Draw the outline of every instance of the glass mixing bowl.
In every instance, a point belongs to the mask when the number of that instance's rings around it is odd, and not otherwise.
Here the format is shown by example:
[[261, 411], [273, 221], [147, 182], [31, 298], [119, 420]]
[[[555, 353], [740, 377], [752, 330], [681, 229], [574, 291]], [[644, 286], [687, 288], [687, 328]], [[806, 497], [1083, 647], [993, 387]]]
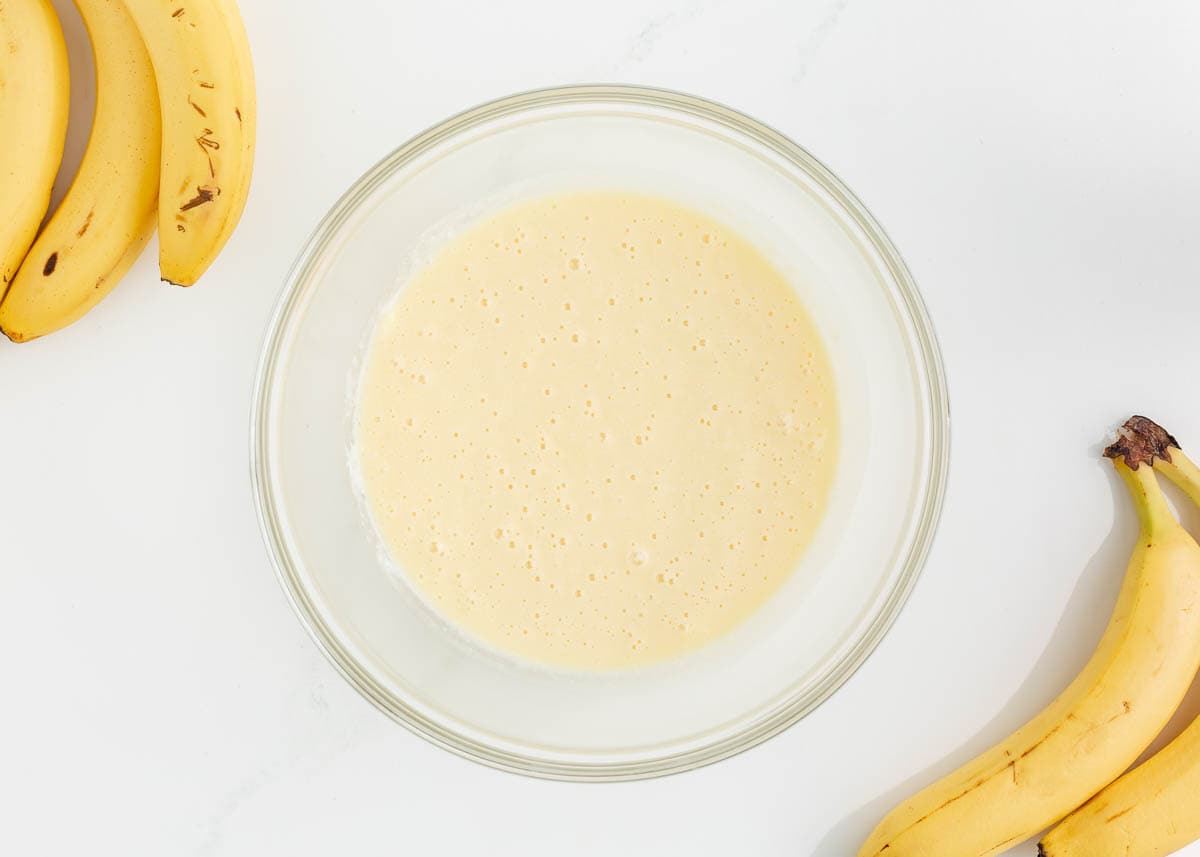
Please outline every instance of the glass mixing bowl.
[[[504, 98], [453, 117], [402, 145], [359, 180], [326, 216], [294, 264], [269, 327], [259, 370], [252, 420], [252, 476], [262, 531], [284, 590], [313, 639], [347, 680], [386, 714], [441, 747], [501, 769], [559, 779], [632, 779], [686, 770], [744, 750], [796, 722], [836, 690], [879, 643], [913, 587], [931, 542], [942, 501], [948, 455], [948, 411], [942, 366], [931, 325], [915, 285], [893, 245], [863, 205], [828, 169], [786, 137], [733, 110], [692, 96], [641, 87], [587, 86], [544, 90]], [[649, 667], [611, 672], [568, 672], [522, 664], [472, 643], [440, 620], [393, 572], [366, 513], [354, 474], [353, 413], [359, 366], [377, 314], [402, 285], [402, 275], [465, 224], [511, 201], [546, 192], [606, 188], [654, 192], [711, 214], [746, 235], [788, 276], [824, 335], [837, 382], [842, 430], [840, 463], [824, 521], [795, 573], [771, 600], [733, 633], [691, 655]]]

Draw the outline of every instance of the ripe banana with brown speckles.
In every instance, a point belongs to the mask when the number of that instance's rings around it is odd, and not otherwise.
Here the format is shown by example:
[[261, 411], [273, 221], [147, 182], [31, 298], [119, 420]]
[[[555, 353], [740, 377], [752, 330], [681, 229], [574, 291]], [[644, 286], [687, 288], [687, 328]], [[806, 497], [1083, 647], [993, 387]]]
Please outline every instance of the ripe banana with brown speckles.
[[1034, 835], [1077, 808], [1126, 770], [1162, 729], [1182, 699], [1200, 665], [1200, 548], [1176, 521], [1162, 493], [1144, 448], [1134, 444], [1106, 450], [1132, 495], [1141, 530], [1112, 619], [1092, 659], [1063, 694], [1020, 730], [968, 764], [901, 804], [880, 823], [859, 852], [859, 857], [990, 857]]
[[[1139, 766], [1115, 781], [1048, 833], [1040, 843], [1040, 857], [1164, 857], [1200, 838], [1200, 719], [1196, 720], [1167, 746]], [[1136, 415], [1125, 424], [1119, 445], [1133, 440], [1151, 451], [1154, 469], [1164, 474], [1200, 506], [1200, 468], [1183, 453], [1174, 438], [1150, 420]]]
[[13, 341], [25, 341], [51, 333], [79, 319], [109, 293], [142, 250], [154, 228], [158, 192], [161, 130], [157, 93], [150, 60], [135, 25], [120, 0], [75, 0], [91, 41], [95, 63], [96, 103], [89, 141], [76, 176], [62, 202], [37, 237], [0, 308], [0, 329]]
[[150, 55], [156, 78], [162, 118], [162, 154], [158, 217], [161, 277], [177, 285], [193, 285], [212, 263], [236, 227], [248, 195], [254, 155], [256, 120], [256, 101], [250, 52], [241, 17], [233, 0], [123, 0], [139, 30]]
[[29, 248], [48, 207], [54, 180], [61, 162], [67, 126], [69, 97], [69, 72], [67, 54], [57, 15], [48, 0], [0, 0], [0, 181], [0, 302], [3, 298]]

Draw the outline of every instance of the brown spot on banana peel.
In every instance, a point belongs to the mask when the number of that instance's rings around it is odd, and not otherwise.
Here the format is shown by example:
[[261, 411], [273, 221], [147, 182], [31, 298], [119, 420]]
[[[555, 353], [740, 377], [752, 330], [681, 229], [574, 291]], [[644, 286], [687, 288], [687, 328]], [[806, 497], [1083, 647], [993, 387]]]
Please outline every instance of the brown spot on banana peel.
[[172, 18], [178, 18], [182, 17], [185, 13], [184, 8], [177, 8], [172, 14]]
[[95, 211], [93, 210], [89, 211], [82, 226], [77, 232], [77, 237], [82, 237], [89, 229], [93, 219]]
[[43, 276], [50, 276], [56, 268], [58, 257], [57, 252], [53, 252], [48, 258], [43, 268]]
[[1132, 811], [1136, 807], [1130, 806], [1125, 809], [1110, 816], [1106, 818], [1105, 823], [1110, 823]]
[[242, 115], [239, 108], [235, 108], [235, 114], [240, 126], [241, 126], [243, 121], [242, 119]]
[[1137, 470], [1141, 462], [1152, 466], [1156, 457], [1170, 463], [1171, 461], [1170, 448], [1182, 449], [1180, 445], [1164, 428], [1144, 416], [1134, 415], [1119, 428], [1117, 440], [1104, 450], [1104, 455], [1111, 459], [1122, 459], [1131, 470]]
[[220, 193], [220, 188], [213, 186], [199, 186], [195, 197], [185, 203], [180, 207], [180, 211], [187, 211], [213, 201]]
[[193, 101], [190, 95], [186, 97], [190, 106], [202, 117], [206, 117], [207, 115], [205, 111], [198, 105]]
[[979, 857], [996, 853], [1017, 842], [1024, 838], [1019, 836], [1010, 838], [988, 849], [980, 854]]
[[211, 178], [215, 178], [215, 167], [209, 150], [216, 151], [220, 149], [220, 142], [210, 137], [213, 131], [206, 127], [196, 141], [204, 153], [207, 161]]

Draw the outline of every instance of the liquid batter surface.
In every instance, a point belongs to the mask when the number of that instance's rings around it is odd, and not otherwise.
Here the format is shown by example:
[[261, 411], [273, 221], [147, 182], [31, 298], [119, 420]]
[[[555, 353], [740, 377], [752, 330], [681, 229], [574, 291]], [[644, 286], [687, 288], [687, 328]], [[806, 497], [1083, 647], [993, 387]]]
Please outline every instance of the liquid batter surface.
[[451, 623], [499, 650], [536, 662], [572, 668], [620, 668], [656, 661], [694, 649], [729, 631], [762, 604], [792, 573], [819, 523], [836, 466], [838, 425], [832, 374], [819, 334], [787, 282], [756, 248], [714, 219], [663, 199], [598, 191], [524, 201], [465, 230], [410, 279], [378, 323], [366, 358], [358, 408], [358, 454], [366, 500], [383, 542], [415, 590]]

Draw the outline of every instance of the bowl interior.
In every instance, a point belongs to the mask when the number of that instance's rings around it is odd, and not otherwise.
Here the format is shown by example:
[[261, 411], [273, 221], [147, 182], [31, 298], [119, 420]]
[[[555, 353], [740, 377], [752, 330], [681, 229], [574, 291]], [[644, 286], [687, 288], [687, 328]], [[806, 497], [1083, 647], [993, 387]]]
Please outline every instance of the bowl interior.
[[[348, 678], [382, 709], [434, 740], [491, 764], [552, 777], [626, 777], [671, 771], [731, 753], [782, 728], [826, 697], [857, 666], [891, 621], [919, 569], [940, 501], [945, 415], [936, 351], [916, 294], [891, 246], [848, 192], [804, 151], [739, 115], [689, 98], [639, 90], [559, 90], [510, 99], [453, 119], [404, 146], [364, 178], [331, 213], [297, 263], [274, 324], [264, 359], [255, 429], [256, 476], [267, 539], [289, 594], [314, 636]], [[473, 643], [430, 612], [392, 567], [364, 510], [354, 474], [354, 401], [360, 365], [375, 319], [411, 272], [463, 226], [509, 202], [542, 193], [605, 188], [656, 193], [709, 213], [756, 243], [789, 278], [823, 333], [837, 382], [842, 430], [840, 463], [828, 510], [815, 540], [784, 589], [733, 634], [689, 656], [644, 669], [609, 673], [558, 672], [513, 662]]]

